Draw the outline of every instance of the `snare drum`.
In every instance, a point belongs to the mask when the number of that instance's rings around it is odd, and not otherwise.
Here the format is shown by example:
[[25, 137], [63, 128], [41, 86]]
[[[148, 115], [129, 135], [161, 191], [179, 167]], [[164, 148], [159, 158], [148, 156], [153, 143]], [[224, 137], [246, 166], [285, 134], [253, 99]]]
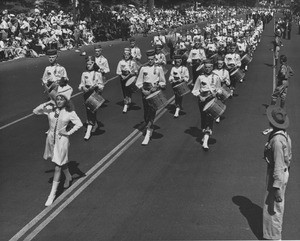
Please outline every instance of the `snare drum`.
[[174, 86], [173, 89], [174, 93], [179, 96], [183, 96], [189, 93], [190, 92], [191, 92], [190, 88], [189, 88], [187, 83], [185, 81], [183, 82], [182, 82]]
[[128, 88], [132, 93], [135, 93], [138, 89], [138, 87], [136, 85], [136, 81], [137, 77], [135, 76], [134, 76], [130, 78], [126, 81], [125, 85], [127, 89]]
[[225, 101], [227, 99], [231, 96], [231, 92], [230, 88], [225, 85], [224, 85], [221, 87], [222, 93], [218, 95], [218, 96], [221, 101]]
[[95, 112], [105, 101], [105, 99], [99, 94], [95, 92], [93, 92], [86, 100], [85, 102], [86, 108], [90, 110], [91, 112]]
[[245, 74], [242, 70], [238, 68], [239, 69], [237, 69], [231, 73], [230, 74], [230, 80], [233, 82], [237, 82], [243, 79], [245, 75]]
[[214, 98], [205, 105], [203, 111], [210, 115], [211, 116], [215, 119], [219, 118], [224, 112], [226, 109], [226, 105], [224, 105], [221, 101], [216, 98]]
[[246, 66], [247, 65], [252, 61], [252, 57], [250, 55], [246, 54], [241, 58], [241, 63]]
[[146, 97], [146, 100], [149, 106], [150, 106], [155, 110], [162, 108], [165, 104], [166, 106], [167, 100], [165, 96], [162, 92], [163, 91], [159, 90], [151, 94]]

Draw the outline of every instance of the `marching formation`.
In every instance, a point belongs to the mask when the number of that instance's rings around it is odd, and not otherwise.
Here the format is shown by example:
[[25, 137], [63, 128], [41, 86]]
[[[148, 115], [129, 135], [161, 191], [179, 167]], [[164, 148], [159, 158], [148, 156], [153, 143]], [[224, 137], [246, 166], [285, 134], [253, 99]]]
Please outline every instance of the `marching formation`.
[[[168, 102], [164, 92], [167, 86], [167, 81], [171, 84], [175, 98], [175, 107], [174, 118], [179, 118], [182, 110], [184, 96], [191, 93], [196, 97], [199, 106], [201, 121], [201, 128], [203, 132], [202, 146], [205, 151], [209, 150], [209, 139], [213, 132], [213, 122], [219, 123], [222, 115], [226, 109], [225, 103], [227, 99], [237, 95], [235, 92], [237, 84], [244, 82], [249, 63], [252, 61], [252, 56], [259, 42], [265, 24], [260, 18], [257, 22], [252, 18], [245, 19], [232, 19], [210, 23], [202, 30], [198, 25], [188, 31], [184, 30], [180, 31], [173, 30], [165, 35], [161, 30], [152, 40], [153, 48], [145, 52], [148, 60], [146, 64], [141, 64], [142, 50], [136, 45], [134, 37], [129, 40], [129, 46], [124, 49], [123, 56], [116, 67], [116, 73], [119, 77], [123, 96], [123, 113], [127, 114], [132, 105], [132, 95], [139, 91], [142, 95], [144, 127], [145, 135], [141, 145], [148, 145], [153, 132], [153, 125], [157, 111], [166, 106]], [[43, 85], [49, 97], [47, 101], [33, 110], [34, 114], [47, 114], [50, 126], [47, 132], [47, 141], [44, 158], [52, 160], [56, 167], [51, 192], [45, 205], [50, 206], [54, 201], [62, 170], [66, 176], [64, 187], [68, 188], [73, 178], [68, 173], [68, 159], [69, 137], [83, 125], [73, 109], [70, 100], [73, 90], [68, 83], [68, 78], [66, 69], [58, 63], [58, 55], [56, 50], [49, 49], [47, 53], [50, 65], [46, 67], [42, 80]], [[99, 108], [105, 101], [101, 94], [105, 91], [106, 76], [110, 71], [109, 62], [102, 54], [102, 49], [101, 45], [96, 45], [94, 56], [86, 56], [86, 69], [82, 74], [78, 89], [83, 92], [83, 99], [86, 110], [87, 126], [84, 140], [88, 141], [98, 127], [97, 112]], [[167, 58], [169, 54], [172, 67], [169, 72], [167, 68]]]

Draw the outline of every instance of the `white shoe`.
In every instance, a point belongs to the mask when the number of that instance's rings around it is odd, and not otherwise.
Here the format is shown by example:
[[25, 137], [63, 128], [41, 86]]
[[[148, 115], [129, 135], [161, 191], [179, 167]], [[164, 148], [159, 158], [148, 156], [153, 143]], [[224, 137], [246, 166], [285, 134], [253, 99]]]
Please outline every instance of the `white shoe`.
[[89, 140], [91, 136], [91, 133], [90, 132], [86, 132], [85, 136], [84, 137], [85, 140]]
[[215, 121], [216, 123], [220, 123], [220, 117], [218, 117]]
[[55, 196], [56, 195], [49, 195], [47, 200], [45, 204], [45, 206], [49, 206], [54, 202]]
[[151, 134], [152, 136], [152, 131], [148, 129], [146, 132], [146, 134], [142, 143], [142, 145], [148, 145], [148, 144], [150, 140]]
[[175, 118], [179, 117], [180, 108], [177, 107], [174, 115]]
[[123, 112], [124, 113], [126, 113], [128, 109], [128, 105], [126, 105], [128, 104], [124, 105]]
[[208, 143], [203, 143], [202, 146], [204, 150], [208, 150], [209, 148], [207, 144]]
[[142, 145], [144, 145], [145, 146], [146, 144], [147, 146], [150, 140], [150, 136], [148, 135], [146, 135], [142, 143]]

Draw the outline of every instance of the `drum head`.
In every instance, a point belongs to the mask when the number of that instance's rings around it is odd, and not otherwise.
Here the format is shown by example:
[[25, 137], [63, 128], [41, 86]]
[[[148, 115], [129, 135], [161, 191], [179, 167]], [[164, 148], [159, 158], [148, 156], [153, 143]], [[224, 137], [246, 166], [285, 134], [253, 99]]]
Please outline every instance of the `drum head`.
[[126, 81], [125, 86], [129, 86], [133, 83], [135, 82], [136, 78], [135, 76], [134, 76], [130, 78]]
[[158, 95], [160, 93], [160, 89], [159, 91], [154, 92], [146, 97], [146, 99], [150, 99], [154, 96]]
[[210, 108], [213, 104], [215, 100], [216, 99], [213, 99], [210, 101], [204, 106], [203, 111], [205, 111]]

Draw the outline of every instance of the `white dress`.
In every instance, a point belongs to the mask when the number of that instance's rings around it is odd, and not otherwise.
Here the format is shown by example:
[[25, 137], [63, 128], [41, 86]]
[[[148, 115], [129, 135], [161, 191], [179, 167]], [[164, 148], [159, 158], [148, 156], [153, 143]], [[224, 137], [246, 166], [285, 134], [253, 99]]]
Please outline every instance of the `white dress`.
[[[75, 112], [75, 111], [68, 112], [64, 108], [60, 110], [58, 117], [56, 119], [54, 109], [50, 106], [45, 106], [45, 104], [41, 104], [33, 110], [34, 114], [40, 115], [44, 114], [48, 116], [49, 126], [49, 130], [47, 135], [45, 149], [43, 157], [45, 159], [51, 158], [53, 162], [60, 166], [64, 165], [68, 162], [69, 136], [79, 129], [83, 125], [81, 121]], [[65, 131], [67, 126], [71, 121], [74, 126], [70, 130], [66, 132], [68, 136], [64, 136], [58, 135], [60, 131]]]

